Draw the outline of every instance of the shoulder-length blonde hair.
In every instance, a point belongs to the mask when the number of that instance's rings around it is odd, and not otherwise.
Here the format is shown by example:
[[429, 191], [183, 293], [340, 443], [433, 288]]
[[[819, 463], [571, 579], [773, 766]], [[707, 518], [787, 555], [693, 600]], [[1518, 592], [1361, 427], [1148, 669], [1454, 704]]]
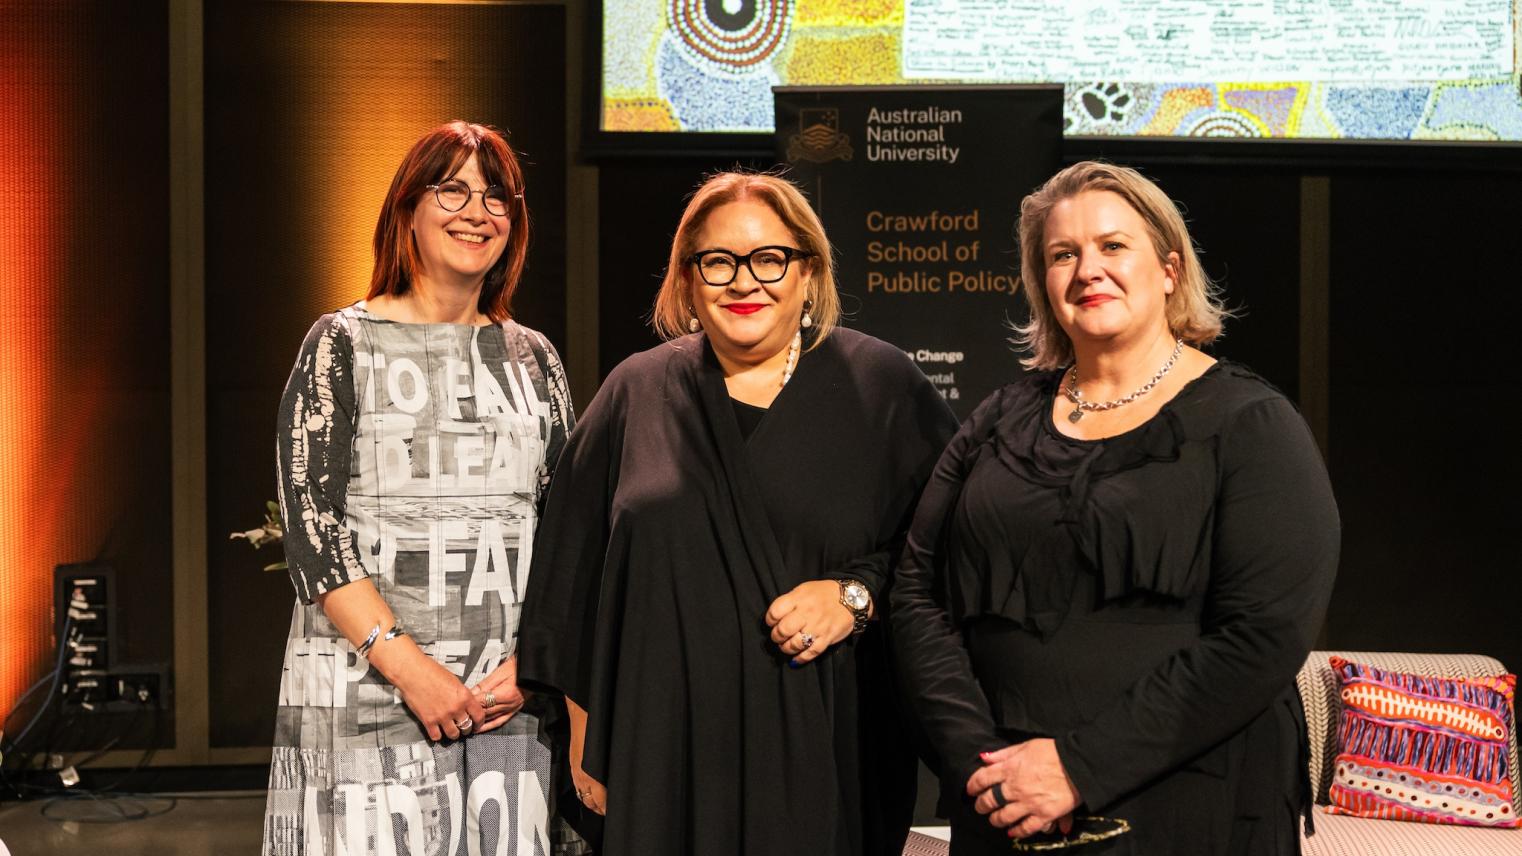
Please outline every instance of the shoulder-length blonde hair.
[[689, 320], [694, 317], [690, 292], [695, 272], [687, 260], [699, 249], [696, 242], [710, 214], [723, 205], [743, 200], [757, 200], [769, 206], [794, 236], [799, 249], [806, 252], [805, 298], [810, 300], [814, 334], [810, 349], [824, 340], [837, 323], [841, 312], [832, 249], [819, 218], [795, 184], [771, 174], [732, 171], [710, 175], [691, 196], [674, 236], [664, 277], [653, 307], [651, 323], [657, 334], [667, 341], [687, 334]]
[[1165, 302], [1165, 315], [1171, 334], [1192, 345], [1207, 344], [1221, 335], [1224, 320], [1232, 314], [1221, 301], [1218, 287], [1208, 278], [1199, 264], [1197, 252], [1177, 206], [1158, 186], [1134, 169], [1095, 161], [1084, 161], [1063, 169], [1021, 201], [1018, 231], [1021, 255], [1021, 286], [1031, 309], [1027, 324], [1015, 326], [1015, 344], [1030, 349], [1031, 355], [1020, 362], [1029, 369], [1049, 370], [1062, 367], [1073, 361], [1072, 341], [1057, 322], [1046, 292], [1047, 260], [1044, 245], [1046, 220], [1057, 203], [1086, 191], [1109, 191], [1121, 196], [1141, 217], [1160, 263], [1168, 265], [1170, 253], [1176, 253], [1174, 289]]

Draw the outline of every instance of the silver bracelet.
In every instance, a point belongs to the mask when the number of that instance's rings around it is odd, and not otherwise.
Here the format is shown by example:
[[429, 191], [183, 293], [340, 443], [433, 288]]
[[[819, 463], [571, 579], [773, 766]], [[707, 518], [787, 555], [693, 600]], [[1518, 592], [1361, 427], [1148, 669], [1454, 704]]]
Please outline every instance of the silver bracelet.
[[383, 637], [383, 641], [388, 641], [400, 636], [407, 635], [407, 632], [400, 620], [395, 620], [391, 629], [386, 632]]
[[356, 650], [360, 657], [366, 657], [380, 635], [381, 629], [378, 622], [370, 631], [363, 643], [358, 646]]

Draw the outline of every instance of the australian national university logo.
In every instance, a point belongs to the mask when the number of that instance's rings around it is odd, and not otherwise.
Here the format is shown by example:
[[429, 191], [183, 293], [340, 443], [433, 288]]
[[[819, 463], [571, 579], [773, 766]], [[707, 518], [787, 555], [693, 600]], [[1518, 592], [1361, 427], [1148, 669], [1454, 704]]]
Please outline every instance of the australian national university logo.
[[839, 117], [837, 108], [803, 108], [800, 112], [800, 132], [789, 139], [788, 160], [794, 162], [802, 160], [822, 163], [834, 160], [852, 160], [853, 154], [849, 136], [839, 131]]

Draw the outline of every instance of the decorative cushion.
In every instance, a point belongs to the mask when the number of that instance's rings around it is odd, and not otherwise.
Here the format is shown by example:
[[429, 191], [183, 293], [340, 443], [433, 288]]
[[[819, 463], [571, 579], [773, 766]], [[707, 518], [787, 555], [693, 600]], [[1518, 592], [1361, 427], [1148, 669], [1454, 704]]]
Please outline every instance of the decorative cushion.
[[[1337, 727], [1341, 709], [1339, 675], [1330, 667], [1329, 658], [1335, 656], [1387, 670], [1434, 676], [1461, 678], [1505, 675], [1508, 671], [1498, 660], [1484, 655], [1362, 651], [1311, 651], [1295, 680], [1303, 703], [1309, 743], [1308, 774], [1315, 804], [1326, 805], [1337, 752]], [[1522, 765], [1519, 761], [1517, 736], [1514, 730], [1510, 748], [1514, 816], [1522, 819]]]
[[1515, 675], [1463, 678], [1431, 677], [1384, 670], [1332, 656], [1329, 661], [1340, 682], [1341, 713], [1337, 733], [1337, 754], [1329, 795], [1331, 813], [1435, 823], [1512, 827], [1519, 825], [1513, 807], [1509, 749], [1514, 720]]

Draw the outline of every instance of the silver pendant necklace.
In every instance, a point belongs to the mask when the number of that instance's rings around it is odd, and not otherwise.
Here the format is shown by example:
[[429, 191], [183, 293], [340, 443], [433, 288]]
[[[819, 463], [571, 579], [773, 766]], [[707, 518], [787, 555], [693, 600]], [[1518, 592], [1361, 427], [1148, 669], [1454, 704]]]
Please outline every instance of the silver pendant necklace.
[[1176, 339], [1175, 347], [1167, 360], [1157, 372], [1142, 386], [1124, 397], [1102, 402], [1091, 402], [1084, 400], [1078, 386], [1079, 381], [1076, 361], [1069, 371], [1067, 381], [1060, 390], [1075, 407], [1067, 416], [1069, 422], [1078, 423], [1086, 412], [1108, 411], [1130, 403], [1151, 391], [1169, 372], [1175, 364], [1182, 351], [1183, 343], [1181, 339]]

